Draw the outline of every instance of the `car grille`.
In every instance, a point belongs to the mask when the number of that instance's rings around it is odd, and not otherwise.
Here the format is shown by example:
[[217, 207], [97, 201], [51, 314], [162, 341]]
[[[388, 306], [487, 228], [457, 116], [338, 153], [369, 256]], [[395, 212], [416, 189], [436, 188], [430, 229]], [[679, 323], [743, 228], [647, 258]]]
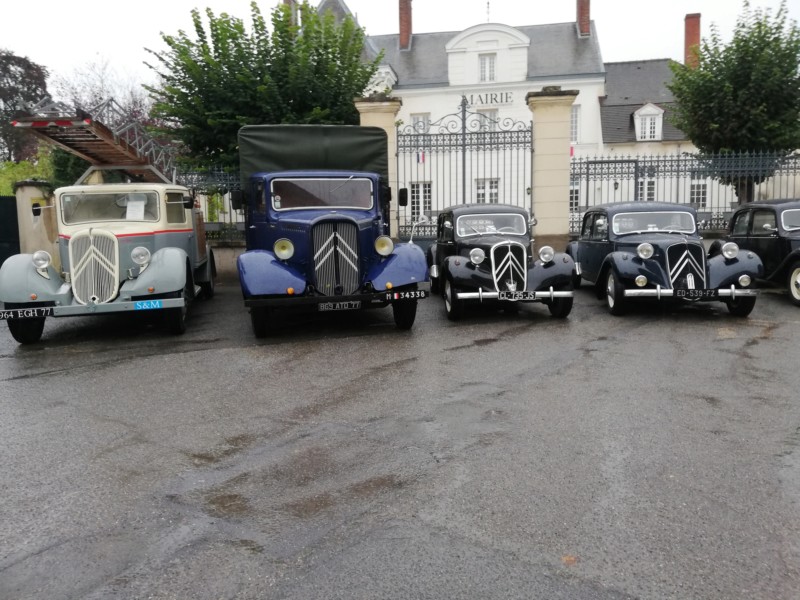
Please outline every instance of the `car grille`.
[[109, 302], [117, 296], [119, 281], [119, 248], [117, 239], [112, 233], [102, 230], [86, 230], [73, 235], [69, 241], [69, 257], [71, 272], [72, 289], [75, 300], [81, 304], [95, 303], [99, 304]]
[[491, 255], [492, 272], [496, 291], [522, 291], [526, 289], [527, 279], [527, 260], [526, 247], [518, 242], [501, 242], [493, 246], [490, 251]]
[[316, 286], [317, 290], [324, 295], [348, 295], [356, 292], [360, 285], [359, 262], [357, 228], [354, 224], [336, 221], [322, 223], [315, 226], [312, 232]]
[[670, 279], [673, 289], [706, 289], [707, 285], [705, 264], [706, 256], [702, 243], [691, 242], [670, 245], [667, 250], [667, 265]]

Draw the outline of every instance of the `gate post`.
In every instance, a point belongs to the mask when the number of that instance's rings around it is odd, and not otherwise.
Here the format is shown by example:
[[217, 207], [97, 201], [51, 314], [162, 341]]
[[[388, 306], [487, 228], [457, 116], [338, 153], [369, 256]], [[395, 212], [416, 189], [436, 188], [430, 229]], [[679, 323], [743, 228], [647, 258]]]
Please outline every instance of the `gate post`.
[[388, 98], [383, 99], [363, 98], [355, 99], [355, 105], [360, 114], [360, 125], [365, 126], [375, 126], [386, 130], [388, 141], [388, 162], [389, 184], [392, 189], [392, 202], [390, 206], [390, 215], [389, 220], [391, 237], [397, 238], [399, 234], [398, 209], [397, 140], [397, 132], [396, 117], [402, 105], [401, 98]]
[[558, 251], [563, 251], [569, 239], [570, 138], [571, 106], [579, 92], [575, 90], [561, 90], [560, 86], [545, 86], [541, 92], [529, 92], [526, 96], [527, 105], [533, 114], [532, 191], [532, 204], [537, 221], [536, 230], [536, 246], [551, 245]]

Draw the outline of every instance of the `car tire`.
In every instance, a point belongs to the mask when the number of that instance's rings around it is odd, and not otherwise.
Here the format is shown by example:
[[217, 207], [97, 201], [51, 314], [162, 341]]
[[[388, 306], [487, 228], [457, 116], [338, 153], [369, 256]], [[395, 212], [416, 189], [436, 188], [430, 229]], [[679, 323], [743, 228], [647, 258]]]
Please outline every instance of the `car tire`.
[[562, 319], [567, 317], [570, 313], [572, 309], [574, 301], [574, 297], [564, 297], [562, 298], [555, 298], [548, 302], [548, 306], [551, 316]]
[[461, 319], [464, 310], [463, 301], [457, 298], [455, 288], [450, 277], [445, 277], [444, 288], [444, 297], [446, 314], [449, 320], [454, 321]]
[[619, 316], [624, 314], [626, 310], [626, 304], [624, 294], [624, 289], [620, 282], [618, 277], [613, 269], [609, 269], [606, 275], [606, 302], [609, 313], [615, 316]]
[[180, 307], [170, 308], [165, 311], [165, 316], [167, 328], [170, 333], [174, 335], [180, 335], [184, 334], [187, 328], [186, 322], [188, 314], [188, 306], [193, 295], [194, 287], [191, 277], [187, 275], [185, 285], [180, 297], [183, 299], [183, 305]]
[[751, 296], [747, 296], [734, 299], [730, 299], [726, 300], [726, 303], [729, 313], [738, 317], [747, 317], [752, 311], [755, 305], [757, 297]]
[[787, 280], [787, 287], [791, 301], [795, 305], [800, 306], [800, 261], [799, 261], [792, 264], [789, 269]]
[[265, 307], [251, 307], [250, 310], [251, 323], [254, 334], [256, 338], [261, 339], [267, 337], [271, 318], [270, 310]]
[[417, 300], [404, 300], [392, 304], [394, 321], [397, 328], [403, 330], [410, 330], [415, 320], [417, 308]]
[[8, 319], [8, 324], [9, 330], [13, 338], [20, 344], [32, 344], [38, 342], [41, 338], [45, 322], [45, 317], [40, 318], [26, 319]]
[[582, 280], [582, 276], [574, 273], [572, 277], [573, 289], [579, 289], [581, 286]]
[[210, 277], [209, 281], [201, 282], [200, 285], [204, 299], [212, 299], [215, 294], [216, 267], [213, 252], [211, 252], [209, 257], [210, 265], [209, 263]]

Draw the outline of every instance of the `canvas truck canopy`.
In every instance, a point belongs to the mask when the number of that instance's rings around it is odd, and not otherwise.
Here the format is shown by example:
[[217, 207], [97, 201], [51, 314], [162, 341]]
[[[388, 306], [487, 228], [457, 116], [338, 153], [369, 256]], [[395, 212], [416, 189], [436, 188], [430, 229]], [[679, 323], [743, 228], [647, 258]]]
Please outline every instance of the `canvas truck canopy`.
[[251, 125], [240, 128], [238, 135], [240, 162], [240, 173], [242, 188], [246, 189], [247, 182], [252, 174], [259, 172], [270, 172], [296, 170], [338, 170], [376, 172], [388, 183], [388, 143], [386, 131], [378, 127], [337, 125]]

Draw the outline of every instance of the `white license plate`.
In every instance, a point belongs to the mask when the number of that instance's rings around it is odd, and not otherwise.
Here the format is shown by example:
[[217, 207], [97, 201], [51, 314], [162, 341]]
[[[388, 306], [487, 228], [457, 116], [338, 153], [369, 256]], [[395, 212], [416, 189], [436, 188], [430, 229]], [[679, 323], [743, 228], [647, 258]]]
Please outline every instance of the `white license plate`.
[[414, 290], [410, 291], [392, 292], [387, 292], [386, 300], [390, 300], [413, 299], [417, 299], [424, 298], [428, 296], [428, 292], [423, 290]]
[[718, 289], [676, 289], [674, 292], [676, 297], [681, 298], [695, 299], [704, 298], [714, 298], [718, 297]]
[[535, 291], [500, 291], [498, 294], [498, 299], [500, 300], [515, 301], [536, 300]]
[[43, 308], [30, 308], [12, 309], [0, 310], [0, 320], [34, 318], [52, 316], [53, 312], [53, 307], [45, 307]]
[[318, 304], [318, 312], [329, 311], [356, 310], [361, 308], [361, 300], [356, 301], [330, 302]]

